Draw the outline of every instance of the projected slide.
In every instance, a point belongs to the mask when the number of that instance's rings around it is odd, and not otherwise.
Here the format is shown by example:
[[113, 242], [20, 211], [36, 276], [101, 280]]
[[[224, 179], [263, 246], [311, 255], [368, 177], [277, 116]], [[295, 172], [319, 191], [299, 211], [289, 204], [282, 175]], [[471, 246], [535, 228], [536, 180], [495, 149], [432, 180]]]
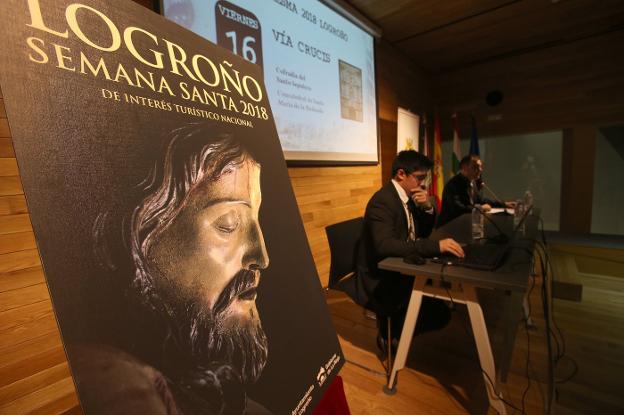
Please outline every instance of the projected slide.
[[317, 0], [265, 0], [261, 1], [241, 0], [163, 0], [162, 9], [166, 17], [202, 36], [262, 67], [266, 86], [282, 146], [287, 160], [356, 162], [377, 162], [377, 127], [373, 37]]

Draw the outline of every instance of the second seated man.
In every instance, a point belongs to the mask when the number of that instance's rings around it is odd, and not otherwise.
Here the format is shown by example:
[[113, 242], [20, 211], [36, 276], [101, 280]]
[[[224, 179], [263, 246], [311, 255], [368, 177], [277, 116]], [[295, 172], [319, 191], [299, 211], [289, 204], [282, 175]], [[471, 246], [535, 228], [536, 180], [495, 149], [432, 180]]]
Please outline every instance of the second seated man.
[[484, 198], [481, 194], [483, 165], [482, 161], [478, 155], [466, 155], [460, 162], [460, 171], [448, 181], [443, 190], [441, 211], [438, 220], [437, 226], [440, 227], [463, 214], [471, 212], [476, 205], [480, 205], [482, 211], [486, 212], [490, 211], [492, 207], [512, 207], [515, 205], [511, 202], [505, 202]]

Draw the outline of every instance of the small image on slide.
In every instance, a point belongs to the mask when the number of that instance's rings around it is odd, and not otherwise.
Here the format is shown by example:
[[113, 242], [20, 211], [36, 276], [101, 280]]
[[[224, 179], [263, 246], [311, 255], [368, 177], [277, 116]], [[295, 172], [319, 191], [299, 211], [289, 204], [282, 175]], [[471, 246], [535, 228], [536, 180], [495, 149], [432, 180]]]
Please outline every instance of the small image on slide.
[[339, 59], [339, 74], [340, 84], [341, 106], [341, 118], [362, 122], [363, 120], [363, 104], [362, 81], [362, 73], [361, 69]]

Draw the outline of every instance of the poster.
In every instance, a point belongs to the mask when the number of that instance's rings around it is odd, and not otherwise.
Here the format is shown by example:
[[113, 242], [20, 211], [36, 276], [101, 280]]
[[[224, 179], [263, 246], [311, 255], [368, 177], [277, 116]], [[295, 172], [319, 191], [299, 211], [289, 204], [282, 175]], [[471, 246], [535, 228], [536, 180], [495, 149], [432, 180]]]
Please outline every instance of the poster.
[[4, 0], [0, 5], [0, 81], [23, 186], [47, 282], [81, 405], [86, 414], [310, 414], [344, 361], [330, 318], [292, 191], [260, 69], [131, 1]]
[[406, 109], [398, 107], [397, 124], [397, 153], [404, 150], [419, 150], [419, 116]]

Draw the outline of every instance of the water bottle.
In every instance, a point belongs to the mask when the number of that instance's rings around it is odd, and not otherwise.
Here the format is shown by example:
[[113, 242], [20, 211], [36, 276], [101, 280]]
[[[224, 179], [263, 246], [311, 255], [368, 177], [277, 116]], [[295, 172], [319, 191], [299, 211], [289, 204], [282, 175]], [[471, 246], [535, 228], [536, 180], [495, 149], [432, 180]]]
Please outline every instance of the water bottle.
[[532, 194], [530, 190], [527, 190], [524, 195], [524, 199], [523, 201], [525, 208], [529, 208], [533, 206], [533, 203], [534, 199]]
[[518, 233], [522, 235], [524, 235], [524, 223], [519, 228], [520, 222], [521, 222], [525, 212], [526, 207], [523, 200], [519, 199], [516, 201], [516, 205], [514, 211], [514, 229], [518, 229]]
[[481, 210], [481, 206], [476, 204], [473, 208], [471, 215], [472, 231], [472, 239], [475, 240], [484, 239], [484, 214]]

